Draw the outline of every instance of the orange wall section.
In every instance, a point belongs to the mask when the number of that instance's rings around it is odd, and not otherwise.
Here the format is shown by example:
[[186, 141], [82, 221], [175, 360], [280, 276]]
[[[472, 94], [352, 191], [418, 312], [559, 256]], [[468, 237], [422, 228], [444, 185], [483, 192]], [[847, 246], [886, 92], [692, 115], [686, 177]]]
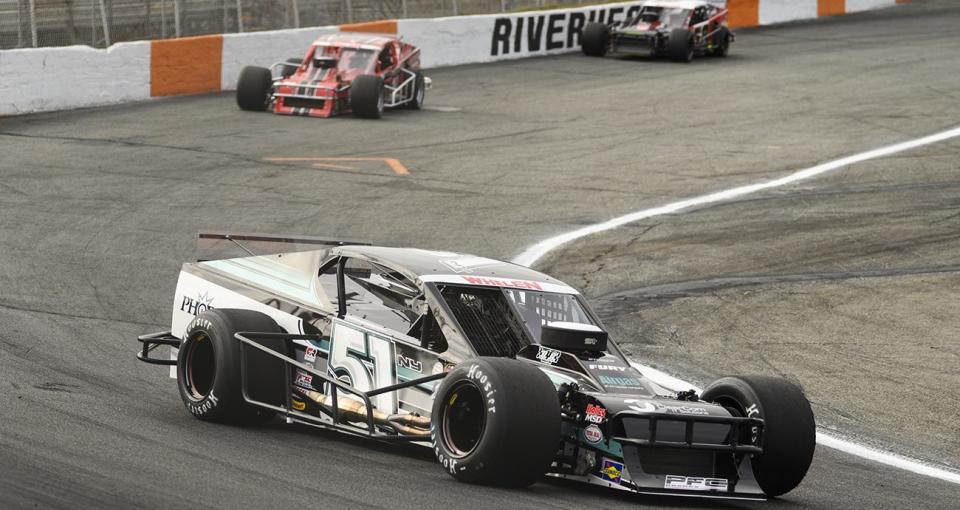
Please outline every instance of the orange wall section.
[[221, 72], [223, 39], [222, 34], [166, 40], [156, 40], [151, 42], [151, 96], [153, 97], [221, 91]]
[[727, 6], [729, 10], [728, 23], [731, 28], [751, 27], [759, 25], [759, 0], [727, 0]]
[[818, 17], [828, 16], [841, 15], [846, 13], [845, 0], [818, 0]]
[[397, 20], [385, 20], [383, 21], [376, 21], [360, 23], [340, 25], [340, 32], [360, 32], [386, 34], [397, 34]]

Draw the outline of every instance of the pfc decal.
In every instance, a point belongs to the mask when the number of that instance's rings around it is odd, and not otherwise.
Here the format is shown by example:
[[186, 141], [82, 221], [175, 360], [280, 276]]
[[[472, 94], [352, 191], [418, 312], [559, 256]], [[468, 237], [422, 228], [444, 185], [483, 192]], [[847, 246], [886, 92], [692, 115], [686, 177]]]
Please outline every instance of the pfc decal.
[[536, 355], [537, 360], [548, 364], [553, 365], [557, 363], [561, 357], [561, 351], [541, 346], [540, 346], [538, 351]]
[[664, 488], [671, 489], [698, 491], [728, 491], [728, 480], [719, 478], [691, 477], [676, 475], [667, 475], [665, 478]]
[[304, 362], [315, 362], [317, 355], [317, 348], [313, 347], [314, 346], [310, 346], [306, 348], [304, 355]]
[[181, 311], [194, 315], [198, 315], [207, 310], [215, 308], [212, 305], [213, 297], [209, 296], [209, 292], [202, 292], [204, 293], [199, 293], [196, 299], [184, 295], [180, 307]]
[[598, 443], [603, 440], [603, 434], [599, 427], [594, 424], [592, 424], [587, 427], [583, 429], [583, 435], [586, 440], [590, 443], [594, 444]]
[[601, 470], [601, 479], [605, 481], [616, 483], [620, 483], [622, 476], [623, 464], [609, 459], [604, 459]]
[[606, 409], [598, 405], [588, 404], [586, 408], [585, 415], [585, 420], [588, 422], [598, 424], [602, 423], [606, 418]]
[[313, 389], [312, 384], [312, 375], [302, 372], [298, 371], [295, 382], [295, 385], [308, 389]]
[[411, 370], [418, 373], [422, 373], [422, 363], [416, 359], [407, 357], [402, 354], [398, 353], [397, 356], [397, 366]]

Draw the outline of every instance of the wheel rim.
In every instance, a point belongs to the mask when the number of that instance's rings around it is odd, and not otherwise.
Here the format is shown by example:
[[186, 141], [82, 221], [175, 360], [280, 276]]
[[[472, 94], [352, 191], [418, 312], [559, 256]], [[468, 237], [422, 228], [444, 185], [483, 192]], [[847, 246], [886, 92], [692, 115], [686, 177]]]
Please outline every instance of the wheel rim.
[[416, 101], [418, 105], [422, 104], [425, 96], [425, 92], [422, 83], [418, 88], [416, 96]]
[[382, 91], [378, 99], [377, 107], [377, 111], [379, 112], [383, 112], [384, 108], [384, 99]]
[[213, 386], [215, 376], [216, 364], [214, 349], [210, 338], [204, 333], [198, 333], [183, 347], [186, 349], [183, 374], [185, 387], [190, 397], [195, 400], [201, 400], [209, 394]]
[[469, 382], [462, 382], [453, 388], [445, 406], [441, 425], [443, 430], [442, 434], [444, 445], [453, 458], [463, 458], [475, 450], [483, 435], [486, 423], [486, 411], [483, 395], [478, 387]]

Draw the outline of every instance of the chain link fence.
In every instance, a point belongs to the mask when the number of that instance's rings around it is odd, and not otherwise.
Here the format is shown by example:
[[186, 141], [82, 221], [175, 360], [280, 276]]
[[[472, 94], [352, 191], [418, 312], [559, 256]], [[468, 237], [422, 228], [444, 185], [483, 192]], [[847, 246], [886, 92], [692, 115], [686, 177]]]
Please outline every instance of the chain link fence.
[[230, 33], [353, 23], [383, 19], [416, 18], [504, 12], [582, 4], [584, 0], [0, 0], [0, 49], [77, 45], [85, 45], [102, 48], [124, 41], [159, 39], [219, 33]]

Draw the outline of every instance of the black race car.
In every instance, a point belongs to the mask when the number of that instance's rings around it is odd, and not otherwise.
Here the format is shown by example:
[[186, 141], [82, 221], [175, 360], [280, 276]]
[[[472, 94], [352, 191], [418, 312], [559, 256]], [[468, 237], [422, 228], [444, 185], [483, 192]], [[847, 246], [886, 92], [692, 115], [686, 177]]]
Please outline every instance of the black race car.
[[[815, 418], [801, 389], [789, 381], [767, 377], [725, 377], [696, 395], [693, 390], [674, 393], [660, 387], [629, 363], [577, 290], [529, 268], [487, 258], [440, 251], [385, 247], [313, 238], [202, 233], [203, 261], [183, 264], [173, 300], [171, 330], [139, 337], [141, 361], [170, 366], [186, 410], [200, 420], [253, 425], [280, 416], [289, 421], [387, 441], [407, 441], [430, 446], [445, 471], [465, 482], [516, 487], [530, 485], [547, 475], [641, 493], [756, 499], [783, 494], [799, 485], [815, 451]], [[170, 357], [156, 357], [158, 346], [170, 346]], [[227, 256], [239, 248], [240, 257]]]
[[613, 53], [636, 54], [655, 56], [666, 56], [677, 62], [690, 62], [695, 55], [726, 57], [734, 37], [727, 25], [728, 9], [710, 2], [682, 0], [678, 1], [652, 0], [645, 3], [636, 15], [620, 23], [605, 24], [599, 23], [588, 23], [582, 31], [580, 39], [582, 51], [589, 56], [603, 56]]

